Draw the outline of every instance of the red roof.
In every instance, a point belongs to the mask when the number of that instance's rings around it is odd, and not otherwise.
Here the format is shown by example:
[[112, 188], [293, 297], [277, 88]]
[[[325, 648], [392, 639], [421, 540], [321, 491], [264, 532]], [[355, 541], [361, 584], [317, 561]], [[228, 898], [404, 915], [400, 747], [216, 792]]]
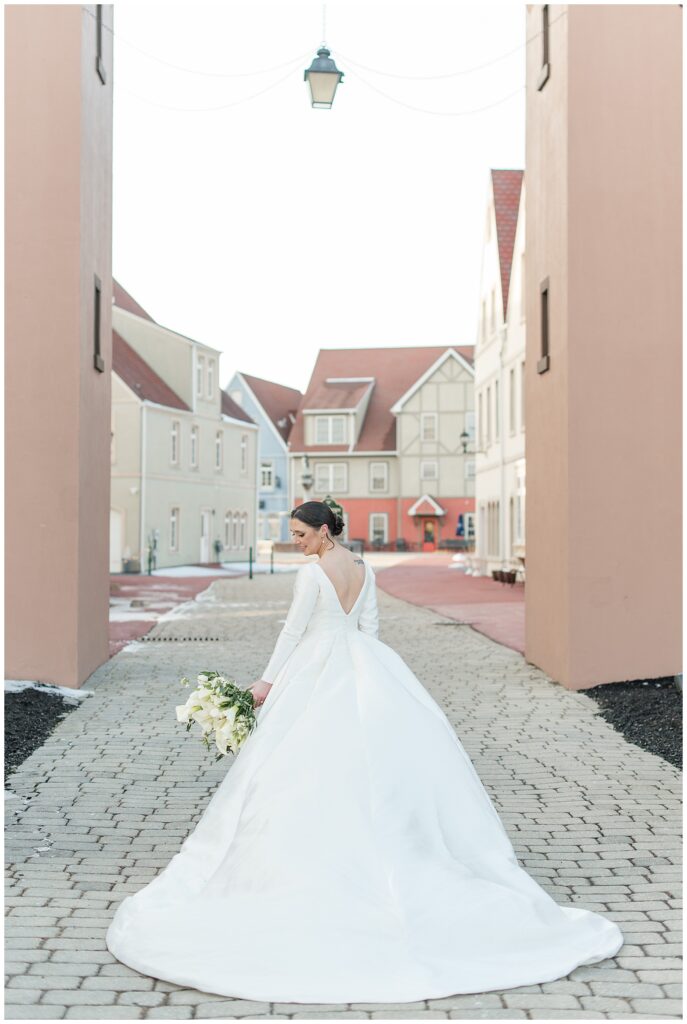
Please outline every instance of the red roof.
[[303, 396], [299, 390], [241, 372], [241, 376], [249, 387], [283, 439], [288, 442], [295, 416]]
[[[309, 408], [334, 408], [317, 404], [325, 390], [327, 378], [375, 377], [375, 381], [362, 428], [353, 451], [394, 451], [396, 446], [396, 416], [389, 409], [448, 349], [452, 347], [472, 365], [473, 359], [473, 346], [439, 346], [435, 347], [403, 347], [356, 349], [321, 349], [292, 431], [289, 443], [291, 451], [348, 451], [349, 445], [304, 445], [303, 412]], [[351, 392], [345, 392], [341, 408], [350, 408]], [[367, 388], [369, 384], [361, 382], [358, 386]]]
[[362, 398], [370, 388], [370, 382], [349, 382], [325, 380], [313, 393], [308, 392], [307, 405], [301, 405], [301, 409], [351, 409], [356, 408]]
[[113, 370], [139, 398], [172, 408], [189, 410], [189, 406], [161, 379], [149, 365], [114, 329], [112, 334], [113, 346]]
[[153, 319], [127, 291], [113, 278], [113, 297], [115, 305], [138, 316], [146, 319], [154, 323]]
[[223, 390], [221, 390], [221, 408], [222, 414], [250, 423], [255, 422], [243, 408], [237, 403]]
[[503, 315], [505, 320], [507, 309], [514, 242], [517, 223], [523, 174], [522, 170], [491, 169], [492, 183], [503, 302]]

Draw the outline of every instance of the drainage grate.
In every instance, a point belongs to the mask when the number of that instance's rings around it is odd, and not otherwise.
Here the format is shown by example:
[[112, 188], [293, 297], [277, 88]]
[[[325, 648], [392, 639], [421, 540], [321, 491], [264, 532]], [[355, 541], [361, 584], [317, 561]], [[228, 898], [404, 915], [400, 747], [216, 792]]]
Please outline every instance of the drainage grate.
[[229, 642], [229, 638], [217, 637], [195, 636], [180, 637], [178, 636], [144, 636], [139, 638], [138, 642]]

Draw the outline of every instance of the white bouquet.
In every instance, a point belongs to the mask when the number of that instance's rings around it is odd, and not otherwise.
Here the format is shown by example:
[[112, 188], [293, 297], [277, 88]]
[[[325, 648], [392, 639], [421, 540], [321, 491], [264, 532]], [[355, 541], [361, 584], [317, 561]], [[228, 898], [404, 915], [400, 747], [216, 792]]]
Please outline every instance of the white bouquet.
[[[257, 724], [252, 692], [241, 688], [234, 682], [213, 671], [205, 671], [197, 676], [197, 685], [183, 705], [176, 706], [177, 721], [185, 724], [188, 732], [195, 720], [202, 728], [202, 740], [209, 750], [213, 738], [219, 751], [216, 760], [230, 753], [236, 753]], [[184, 676], [180, 685], [189, 686], [191, 681]]]

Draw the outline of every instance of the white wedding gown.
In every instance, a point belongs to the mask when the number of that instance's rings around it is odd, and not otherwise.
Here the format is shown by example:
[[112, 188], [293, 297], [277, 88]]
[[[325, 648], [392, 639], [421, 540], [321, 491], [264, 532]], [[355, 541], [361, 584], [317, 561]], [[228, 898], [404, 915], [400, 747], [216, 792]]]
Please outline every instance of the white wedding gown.
[[263, 678], [274, 684], [258, 713], [259, 724], [240, 750], [196, 826], [158, 877], [120, 904], [105, 937], [113, 956], [141, 973], [207, 992], [258, 1000], [303, 1002], [408, 1001], [521, 986], [559, 979], [578, 966], [612, 957], [623, 944], [622, 932], [614, 921], [582, 908], [558, 905], [518, 863], [503, 823], [446, 716], [398, 654], [377, 638], [376, 586], [373, 569], [366, 564], [364, 585], [353, 608], [345, 614], [332, 581], [317, 562], [299, 567], [291, 608]]

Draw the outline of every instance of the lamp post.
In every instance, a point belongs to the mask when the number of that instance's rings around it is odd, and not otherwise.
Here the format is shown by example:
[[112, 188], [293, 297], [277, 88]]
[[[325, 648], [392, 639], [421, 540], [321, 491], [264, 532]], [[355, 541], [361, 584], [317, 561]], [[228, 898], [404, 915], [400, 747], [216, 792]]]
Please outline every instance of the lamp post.
[[311, 104], [313, 108], [330, 109], [333, 103], [337, 87], [343, 77], [343, 73], [338, 70], [334, 61], [330, 55], [330, 50], [323, 44], [317, 52], [317, 56], [313, 60], [311, 66], [304, 73], [304, 80], [309, 83], [311, 95]]
[[313, 484], [313, 475], [310, 469], [309, 459], [306, 453], [303, 460], [303, 468], [300, 475], [301, 484], [306, 496]]

